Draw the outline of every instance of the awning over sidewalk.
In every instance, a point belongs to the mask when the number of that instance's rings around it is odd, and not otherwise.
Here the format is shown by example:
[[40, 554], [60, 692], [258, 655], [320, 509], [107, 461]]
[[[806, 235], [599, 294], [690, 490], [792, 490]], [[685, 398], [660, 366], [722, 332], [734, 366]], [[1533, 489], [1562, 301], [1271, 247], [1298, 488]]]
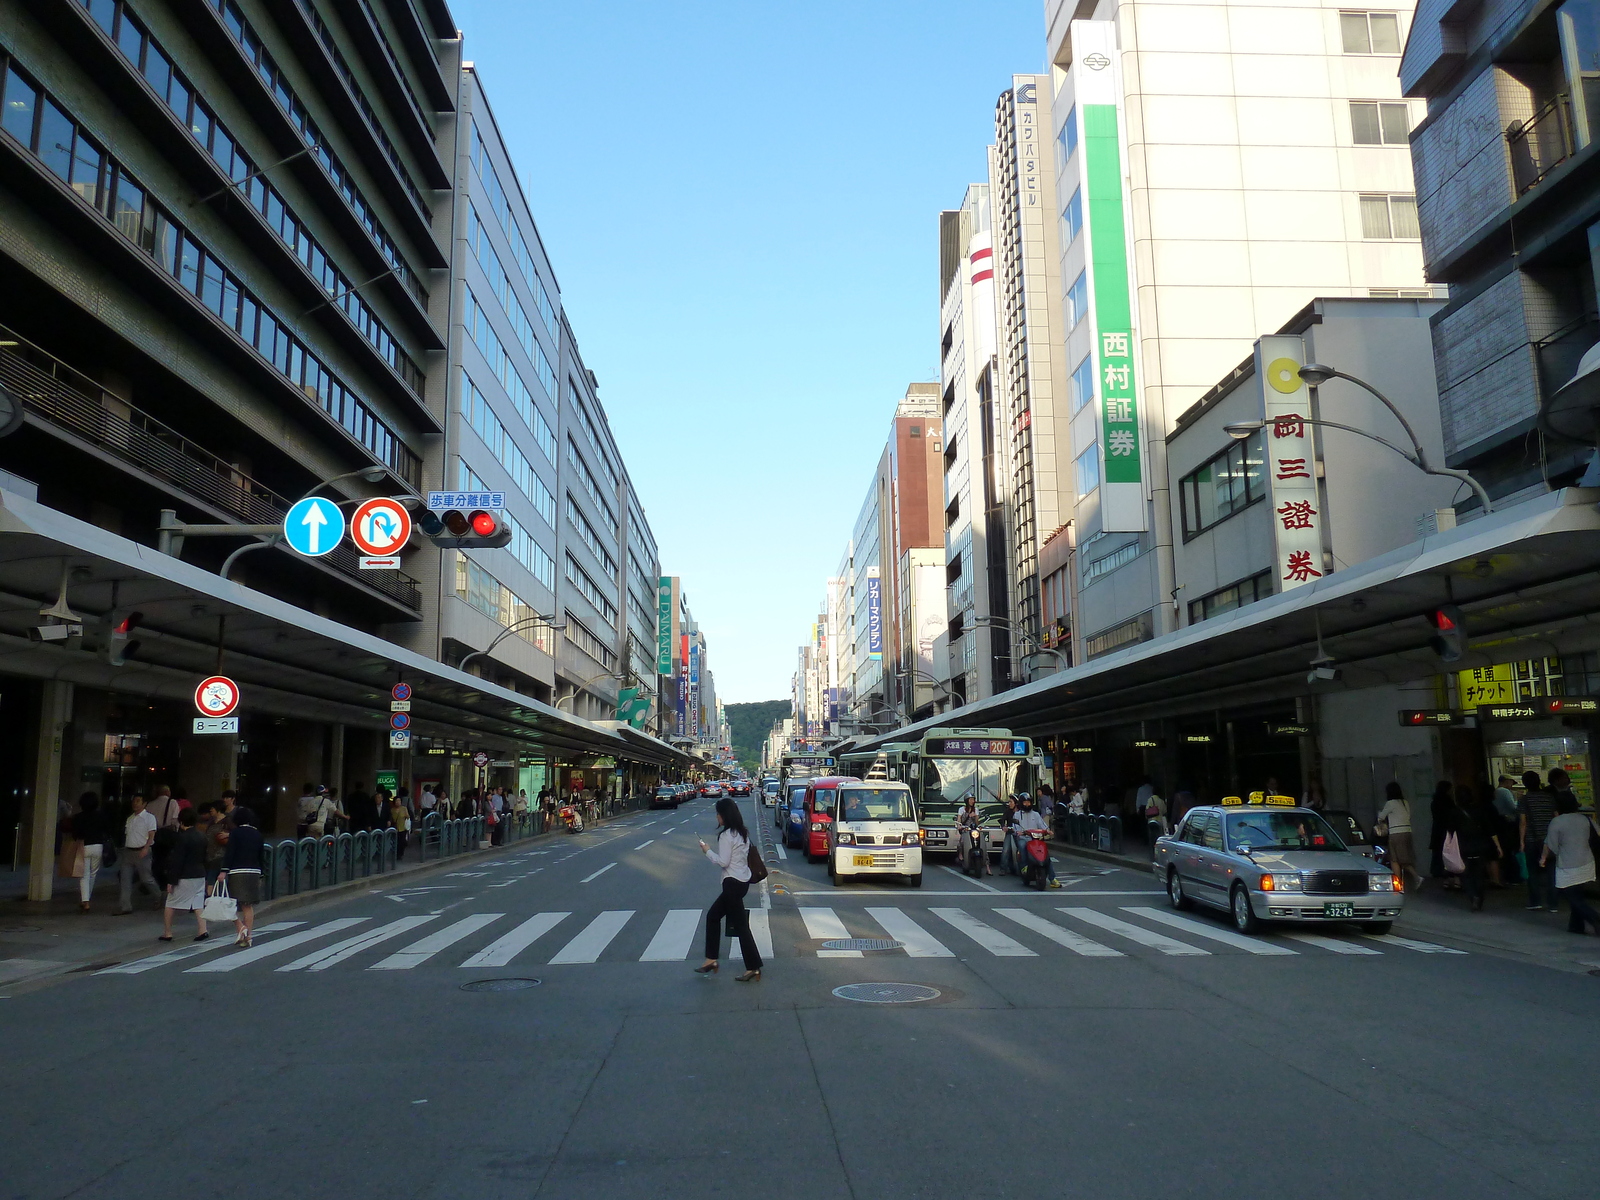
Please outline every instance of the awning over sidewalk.
[[[868, 749], [919, 737], [931, 727], [1008, 728], [1023, 735], [1078, 731], [1133, 721], [1288, 698], [1314, 691], [1306, 678], [1320, 642], [1342, 673], [1341, 682], [1317, 687], [1347, 689], [1413, 681], [1451, 670], [1600, 646], [1600, 489], [1570, 488], [1484, 517], [1306, 585], [968, 706], [889, 732], [851, 739], [850, 749]], [[1428, 645], [1434, 631], [1424, 615], [1434, 606], [1451, 601], [1464, 609], [1471, 646], [1463, 660], [1445, 667]]]
[[[401, 679], [412, 686], [412, 730], [421, 737], [494, 738], [563, 754], [595, 754], [660, 765], [689, 763], [695, 760], [659, 740], [630, 729], [628, 734], [577, 717], [450, 667], [376, 636], [316, 615], [6, 490], [0, 490], [0, 673], [63, 681], [129, 695], [190, 703], [197, 683], [217, 670], [219, 635], [222, 642], [222, 672], [241, 684], [241, 713], [326, 721], [380, 730], [388, 727], [390, 687]], [[64, 570], [68, 573], [67, 604], [86, 620], [84, 637], [44, 643], [31, 641], [28, 630], [42, 623], [39, 609], [55, 602]], [[105, 651], [110, 614], [141, 611], [137, 657], [118, 668]]]

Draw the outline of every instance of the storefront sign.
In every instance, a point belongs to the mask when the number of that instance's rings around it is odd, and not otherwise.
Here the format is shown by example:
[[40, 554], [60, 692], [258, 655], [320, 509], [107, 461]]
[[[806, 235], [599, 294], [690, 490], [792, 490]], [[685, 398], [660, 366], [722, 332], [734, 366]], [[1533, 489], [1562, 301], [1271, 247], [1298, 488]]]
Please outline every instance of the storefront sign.
[[1280, 722], [1267, 722], [1266, 729], [1268, 737], [1293, 737], [1310, 736], [1313, 732], [1312, 726], [1307, 724]]
[[392, 770], [378, 770], [375, 775], [375, 788], [393, 793], [397, 792], [399, 784], [399, 772]]
[[1476, 715], [1483, 720], [1495, 721], [1536, 719], [1547, 714], [1541, 701], [1527, 701], [1518, 703], [1484, 705], [1480, 704], [1476, 710]]
[[657, 674], [670, 676], [672, 668], [672, 591], [671, 577], [658, 577], [658, 654], [656, 666]]
[[1087, 755], [1093, 753], [1093, 747], [1088, 745], [1083, 745], [1079, 746], [1069, 746], [1066, 752], [1076, 755]]
[[1457, 724], [1460, 716], [1455, 712], [1450, 710], [1400, 710], [1399, 715], [1400, 725], [1408, 727], [1417, 727], [1433, 725], [1447, 726]]
[[1552, 715], [1573, 715], [1600, 712], [1600, 698], [1572, 696], [1546, 698], [1543, 702], [1546, 712]]
[[1182, 739], [1185, 744], [1210, 744], [1214, 740], [1213, 735], [1207, 734], [1193, 734], [1191, 735], [1184, 735]]
[[1133, 748], [1142, 749], [1158, 749], [1164, 747], [1164, 739], [1154, 738], [1142, 738], [1140, 739], [1135, 739], [1132, 743]]
[[870, 660], [881, 660], [883, 647], [881, 599], [881, 580], [874, 568], [869, 570], [867, 582], [868, 628], [868, 651]]
[[[1076, 120], [1080, 121], [1082, 215], [1088, 248], [1087, 282], [1092, 299], [1094, 338], [1091, 351], [1095, 364], [1095, 387], [1099, 394], [1102, 472], [1101, 525], [1107, 531], [1144, 531], [1148, 526], [1142, 465], [1141, 424], [1137, 369], [1137, 340], [1134, 333], [1123, 175], [1124, 150], [1119, 109], [1119, 60], [1114, 23], [1107, 21], [1073, 22], [1074, 59], [1092, 68], [1075, 72]], [[1074, 181], [1069, 179], [1062, 188], [1068, 203]]]
[[1259, 338], [1255, 350], [1255, 369], [1262, 386], [1266, 424], [1260, 434], [1273, 523], [1276, 589], [1283, 592], [1317, 580], [1324, 572], [1320, 491], [1309, 390], [1297, 372], [1304, 364], [1304, 343], [1299, 336], [1273, 335]]

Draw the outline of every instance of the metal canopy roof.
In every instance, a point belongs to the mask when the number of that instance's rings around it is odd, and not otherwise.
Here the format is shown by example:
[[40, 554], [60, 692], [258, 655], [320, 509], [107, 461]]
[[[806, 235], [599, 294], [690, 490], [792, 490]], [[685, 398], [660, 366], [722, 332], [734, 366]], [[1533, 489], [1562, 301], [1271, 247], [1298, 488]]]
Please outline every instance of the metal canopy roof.
[[[919, 738], [931, 727], [1004, 727], [1025, 736], [1093, 730], [1131, 722], [1290, 699], [1319, 690], [1342, 690], [1421, 680], [1454, 669], [1600, 647], [1600, 489], [1569, 488], [1482, 518], [1214, 619], [1174, 632], [973, 704], [885, 733], [850, 739], [849, 749], [862, 750]], [[1429, 647], [1433, 629], [1424, 616], [1433, 606], [1453, 600], [1464, 610], [1471, 643], [1461, 662], [1445, 667]], [[1319, 628], [1323, 647], [1343, 674], [1340, 684], [1307, 684]]]
[[[272, 715], [387, 729], [390, 687], [401, 678], [412, 685], [412, 731], [419, 736], [507, 742], [570, 754], [606, 755], [659, 765], [692, 761], [665, 743], [633, 730], [630, 737], [424, 657], [400, 646], [275, 599], [11, 492], [0, 490], [0, 672], [67, 681], [133, 696], [190, 702], [197, 682], [217, 669], [219, 631], [223, 641], [222, 671], [241, 684], [241, 715]], [[65, 570], [68, 607], [85, 618], [84, 637], [43, 644], [29, 640], [29, 629], [43, 622], [38, 610], [55, 602]], [[112, 610], [142, 612], [137, 659], [115, 668], [103, 651]]]

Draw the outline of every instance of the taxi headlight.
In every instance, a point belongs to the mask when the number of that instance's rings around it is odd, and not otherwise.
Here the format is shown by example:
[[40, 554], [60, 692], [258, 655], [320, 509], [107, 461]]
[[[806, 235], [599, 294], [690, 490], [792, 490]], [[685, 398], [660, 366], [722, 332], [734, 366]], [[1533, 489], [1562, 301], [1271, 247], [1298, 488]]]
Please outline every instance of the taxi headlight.
[[[841, 832], [836, 835], [837, 844], [842, 845], [852, 845], [854, 840], [853, 833], [847, 832]], [[820, 828], [820, 826], [814, 826], [814, 828]]]
[[1369, 891], [1381, 892], [1401, 891], [1401, 884], [1398, 876], [1389, 874], [1374, 874], [1369, 874]]
[[1261, 891], [1286, 892], [1303, 892], [1303, 882], [1299, 874], [1263, 874], [1259, 886]]

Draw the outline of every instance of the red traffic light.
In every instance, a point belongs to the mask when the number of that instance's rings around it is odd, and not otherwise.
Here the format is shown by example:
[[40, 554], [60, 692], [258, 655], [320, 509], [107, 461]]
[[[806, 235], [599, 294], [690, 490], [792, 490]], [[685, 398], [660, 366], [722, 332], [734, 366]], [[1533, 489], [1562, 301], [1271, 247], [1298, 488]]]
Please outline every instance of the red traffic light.
[[1457, 622], [1453, 618], [1453, 608], [1448, 606], [1434, 611], [1432, 619], [1435, 628], [1443, 632], [1456, 630]]
[[497, 531], [499, 524], [497, 520], [490, 512], [480, 510], [472, 513], [469, 519], [473, 532], [480, 537], [491, 537]]
[[439, 532], [429, 532], [425, 523], [423, 527], [438, 547], [470, 548], [483, 549], [503, 547], [511, 541], [511, 528], [496, 513], [483, 509], [450, 509], [439, 515]]

